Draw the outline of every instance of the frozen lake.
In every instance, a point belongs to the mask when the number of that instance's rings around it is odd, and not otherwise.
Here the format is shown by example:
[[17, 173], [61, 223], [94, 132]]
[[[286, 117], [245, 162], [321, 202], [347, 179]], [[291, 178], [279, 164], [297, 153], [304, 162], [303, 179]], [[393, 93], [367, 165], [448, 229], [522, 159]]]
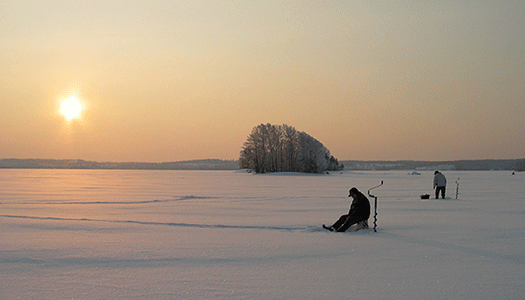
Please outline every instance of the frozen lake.
[[[433, 195], [432, 185], [433, 171], [420, 171], [421, 175], [409, 175], [412, 171], [335, 172], [329, 175], [272, 174], [256, 175], [234, 171], [56, 170], [0, 169], [0, 299], [475, 299], [523, 299], [525, 295], [525, 173], [506, 172], [443, 171], [448, 180], [446, 200], [421, 200], [419, 196], [426, 193]], [[365, 194], [368, 189], [379, 184], [382, 179], [385, 185], [373, 191], [378, 198], [378, 233], [370, 229], [356, 232], [332, 233], [320, 228], [321, 224], [331, 224], [349, 208], [348, 190], [354, 186]], [[456, 182], [459, 177], [459, 197], [455, 200]]]

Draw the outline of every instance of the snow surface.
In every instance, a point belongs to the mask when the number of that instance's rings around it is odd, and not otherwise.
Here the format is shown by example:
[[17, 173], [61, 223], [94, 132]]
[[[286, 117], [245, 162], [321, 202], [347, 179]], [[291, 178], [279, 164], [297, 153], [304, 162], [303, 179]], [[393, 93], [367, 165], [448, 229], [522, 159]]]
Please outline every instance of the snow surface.
[[[257, 175], [239, 171], [46, 170], [0, 169], [0, 299], [521, 299], [525, 298], [525, 203], [524, 198], [525, 174], [499, 171], [443, 171], [448, 180], [447, 199], [422, 201], [419, 196], [426, 193], [432, 194], [433, 171], [421, 171], [421, 176], [413, 176], [404, 171], [334, 172], [328, 175], [269, 174]], [[385, 185], [372, 191], [378, 198], [378, 233], [370, 229], [356, 232], [334, 233], [321, 229], [321, 223], [330, 224], [349, 209], [348, 189], [354, 186], [364, 192], [382, 181]], [[459, 198], [455, 201], [456, 179], [459, 178]]]

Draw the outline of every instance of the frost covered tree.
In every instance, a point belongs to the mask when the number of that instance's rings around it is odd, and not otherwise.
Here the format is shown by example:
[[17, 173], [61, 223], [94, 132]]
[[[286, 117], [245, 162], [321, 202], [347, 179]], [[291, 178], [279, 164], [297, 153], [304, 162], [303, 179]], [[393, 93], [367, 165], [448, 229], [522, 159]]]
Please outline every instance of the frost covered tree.
[[320, 142], [306, 133], [297, 131], [295, 128], [287, 125], [280, 125], [262, 124], [253, 128], [245, 143], [240, 153], [240, 167], [253, 170], [257, 173], [278, 172], [293, 172], [320, 173], [326, 171], [342, 170], [343, 167], [339, 165], [338, 160], [332, 156], [327, 148]]

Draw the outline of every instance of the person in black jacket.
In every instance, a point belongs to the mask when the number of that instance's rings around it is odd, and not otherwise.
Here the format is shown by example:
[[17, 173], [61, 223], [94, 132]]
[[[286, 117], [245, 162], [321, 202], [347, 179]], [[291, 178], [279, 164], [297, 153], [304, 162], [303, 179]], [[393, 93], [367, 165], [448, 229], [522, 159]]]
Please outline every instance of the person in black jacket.
[[357, 230], [364, 228], [368, 228], [368, 224], [367, 222], [370, 215], [370, 203], [367, 197], [360, 192], [357, 188], [354, 187], [349, 190], [349, 197], [353, 198], [350, 208], [349, 213], [341, 216], [332, 226], [328, 227], [323, 224], [323, 228], [332, 231], [342, 232], [346, 231], [349, 227], [355, 224], [359, 224]]

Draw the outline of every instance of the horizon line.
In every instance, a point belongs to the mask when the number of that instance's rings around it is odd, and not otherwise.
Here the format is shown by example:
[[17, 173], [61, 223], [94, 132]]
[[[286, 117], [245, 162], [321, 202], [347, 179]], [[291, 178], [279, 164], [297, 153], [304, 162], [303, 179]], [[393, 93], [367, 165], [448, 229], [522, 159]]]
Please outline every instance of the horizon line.
[[[64, 161], [80, 161], [98, 163], [147, 163], [151, 164], [174, 163], [184, 162], [207, 161], [227, 161], [232, 162], [239, 161], [239, 159], [229, 159], [213, 158], [191, 159], [182, 160], [162, 161], [158, 162], [138, 161], [103, 161], [91, 160], [79, 158], [16, 158], [12, 157], [10, 158], [0, 158], [0, 160], [41, 160]], [[351, 159], [338, 159], [338, 161], [352, 161], [375, 162], [443, 162], [471, 161], [484, 161], [497, 160], [501, 161], [506, 160], [525, 160], [525, 156], [521, 158], [494, 158], [472, 159], [457, 159], [441, 160], [419, 159]]]

